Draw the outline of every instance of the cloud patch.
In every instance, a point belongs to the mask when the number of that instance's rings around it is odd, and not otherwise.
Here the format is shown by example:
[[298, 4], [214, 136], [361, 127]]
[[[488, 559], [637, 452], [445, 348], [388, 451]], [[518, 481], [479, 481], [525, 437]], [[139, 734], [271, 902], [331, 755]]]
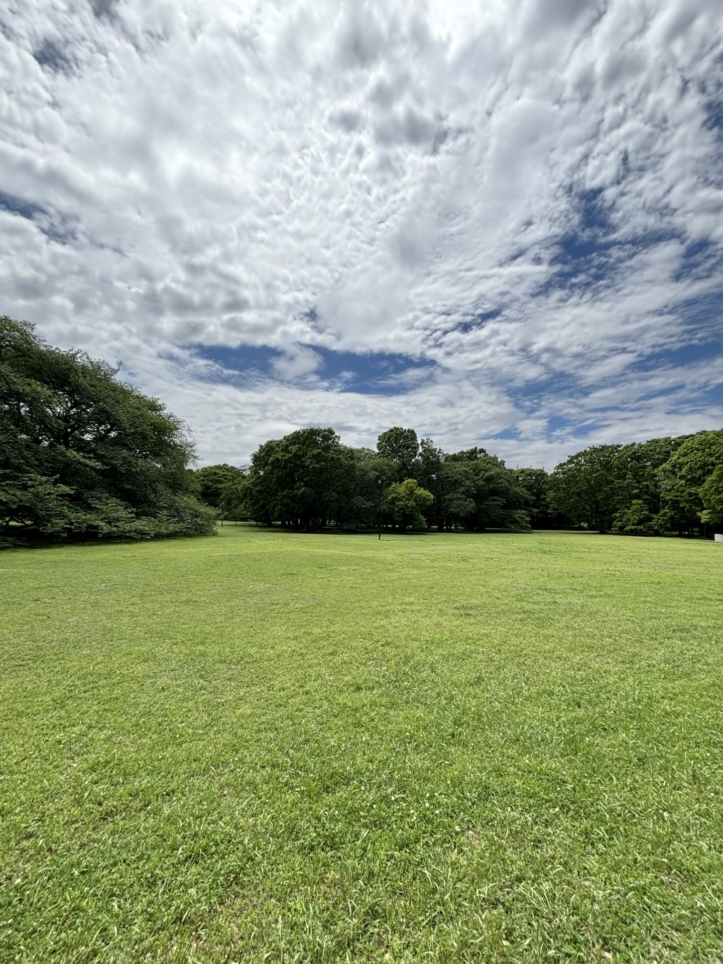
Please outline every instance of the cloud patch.
[[[293, 1], [289, 4], [54, 0], [21, 6], [0, 33], [0, 280], [6, 313], [36, 322], [48, 340], [123, 362], [145, 389], [165, 398], [195, 428], [202, 458], [247, 459], [250, 446], [284, 427], [332, 422], [360, 443], [402, 417], [450, 447], [492, 440], [500, 451], [549, 463], [577, 440], [623, 439], [717, 425], [723, 421], [720, 268], [723, 263], [722, 32], [717, 0], [495, 0], [489, 3]], [[209, 377], [213, 351], [242, 351], [257, 351], [257, 381]]]

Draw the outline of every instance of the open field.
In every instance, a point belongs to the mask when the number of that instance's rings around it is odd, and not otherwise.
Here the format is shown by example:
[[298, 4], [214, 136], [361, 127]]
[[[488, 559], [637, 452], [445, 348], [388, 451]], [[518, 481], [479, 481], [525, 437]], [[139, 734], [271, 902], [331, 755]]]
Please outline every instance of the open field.
[[0, 555], [0, 961], [394, 962], [723, 962], [723, 547], [711, 543], [571, 534], [370, 536], [294, 535], [239, 526], [221, 529], [218, 538], [9, 552]]

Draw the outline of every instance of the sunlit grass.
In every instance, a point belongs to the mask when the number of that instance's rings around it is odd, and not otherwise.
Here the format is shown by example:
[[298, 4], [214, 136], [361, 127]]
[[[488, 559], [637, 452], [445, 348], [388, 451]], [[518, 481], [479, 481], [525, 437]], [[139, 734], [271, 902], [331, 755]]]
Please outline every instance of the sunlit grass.
[[329, 961], [588, 961], [723, 962], [723, 547], [711, 543], [566, 534], [376, 537], [284, 534], [240, 526], [221, 529], [219, 538], [7, 552], [0, 555], [0, 746], [0, 961]]

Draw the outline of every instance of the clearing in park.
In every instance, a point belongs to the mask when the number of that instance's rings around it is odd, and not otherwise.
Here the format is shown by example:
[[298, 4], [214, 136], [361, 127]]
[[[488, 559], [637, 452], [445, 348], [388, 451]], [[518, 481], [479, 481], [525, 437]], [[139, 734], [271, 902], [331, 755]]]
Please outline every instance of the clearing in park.
[[723, 960], [723, 657], [723, 548], [710, 542], [612, 537], [567, 533], [395, 536], [298, 535], [237, 525], [209, 538], [4, 552], [0, 558], [0, 723], [0, 962], [229, 962], [718, 962]]

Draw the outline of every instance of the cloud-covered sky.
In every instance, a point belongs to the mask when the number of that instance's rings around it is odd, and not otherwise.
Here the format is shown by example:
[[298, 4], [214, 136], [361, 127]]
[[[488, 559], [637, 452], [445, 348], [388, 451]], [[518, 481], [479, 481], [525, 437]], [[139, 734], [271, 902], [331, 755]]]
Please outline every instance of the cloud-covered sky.
[[192, 428], [201, 462], [245, 462], [260, 442], [305, 425], [333, 425], [348, 444], [370, 444], [390, 424], [410, 425], [448, 449], [481, 444], [515, 464], [552, 465], [588, 444], [675, 434], [723, 425], [723, 2], [719, 0], [412, 0], [215, 0], [12, 0], [0, 17], [0, 313], [34, 322], [47, 341], [123, 364], [123, 378], [162, 398]]

